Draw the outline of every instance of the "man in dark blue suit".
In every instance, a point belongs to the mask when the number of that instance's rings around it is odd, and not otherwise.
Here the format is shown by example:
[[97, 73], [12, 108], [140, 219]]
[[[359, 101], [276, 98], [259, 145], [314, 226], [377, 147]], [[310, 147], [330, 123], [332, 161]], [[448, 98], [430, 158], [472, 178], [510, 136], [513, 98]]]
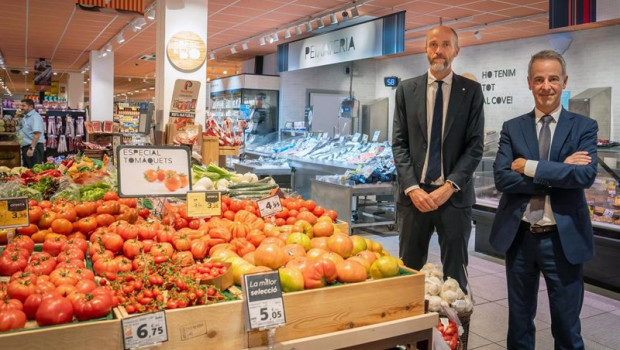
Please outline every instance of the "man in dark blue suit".
[[537, 53], [529, 60], [528, 83], [535, 99], [535, 109], [529, 113], [505, 122], [501, 133], [499, 150], [494, 165], [495, 187], [503, 193], [496, 214], [490, 239], [492, 246], [505, 254], [509, 305], [508, 349], [526, 350], [535, 348], [535, 320], [540, 272], [544, 276], [548, 292], [552, 322], [551, 327], [556, 349], [584, 349], [579, 318], [583, 300], [583, 263], [593, 257], [593, 240], [592, 227], [583, 189], [593, 185], [597, 171], [597, 123], [592, 119], [566, 111], [560, 104], [561, 94], [567, 83], [566, 65], [562, 55], [550, 50]]

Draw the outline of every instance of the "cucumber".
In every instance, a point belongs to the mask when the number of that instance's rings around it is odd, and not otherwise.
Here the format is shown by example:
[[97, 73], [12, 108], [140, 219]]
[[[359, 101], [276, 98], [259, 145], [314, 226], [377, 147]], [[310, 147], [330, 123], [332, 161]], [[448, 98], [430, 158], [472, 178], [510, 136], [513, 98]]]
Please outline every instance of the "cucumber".
[[278, 187], [277, 185], [268, 185], [262, 184], [259, 186], [248, 187], [238, 188], [233, 188], [229, 187], [229, 191], [232, 192], [252, 192], [267, 191], [272, 189]]
[[266, 177], [254, 183], [240, 183], [234, 184], [229, 186], [229, 190], [230, 189], [251, 188], [254, 188], [264, 186], [268, 184], [273, 179], [270, 177]]

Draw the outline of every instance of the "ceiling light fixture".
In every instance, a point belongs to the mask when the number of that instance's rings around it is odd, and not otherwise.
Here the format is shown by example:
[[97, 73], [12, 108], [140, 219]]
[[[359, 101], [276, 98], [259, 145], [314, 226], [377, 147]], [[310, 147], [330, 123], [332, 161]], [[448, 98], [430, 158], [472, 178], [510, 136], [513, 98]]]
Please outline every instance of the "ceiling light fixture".
[[349, 18], [349, 14], [347, 10], [344, 10], [342, 13], [342, 17], [343, 21], [346, 20], [350, 19]]
[[309, 20], [309, 21], [305, 23], [306, 28], [306, 32], [311, 32], [313, 30], [311, 20]]
[[263, 35], [261, 38], [260, 36], [259, 43], [261, 46], [262, 46], [266, 44], [265, 39], [265, 38]]
[[286, 28], [285, 31], [285, 38], [287, 39], [291, 37], [291, 35], [289, 29], [290, 28]]
[[107, 45], [106, 43], [105, 50], [105, 51], [110, 52], [112, 51], [112, 46], [109, 42]]
[[236, 54], [237, 52], [237, 51], [234, 45], [231, 47], [230, 46], [230, 50], [232, 54]]
[[318, 23], [317, 29], [320, 29], [325, 27], [325, 24], [323, 18], [319, 18]]
[[476, 30], [474, 33], [474, 35], [477, 40], [481, 40], [482, 39], [482, 35], [479, 30]]
[[242, 44], [242, 49], [244, 50], [248, 50], [249, 46], [248, 48], [248, 42], [246, 42]]
[[142, 17], [138, 17], [140, 18], [136, 18], [133, 22], [133, 28], [134, 32], [136, 32], [142, 28], [147, 23], [145, 19]]
[[154, 20], [156, 15], [156, 13], [155, 9], [152, 9], [146, 12], [146, 18], [150, 20]]
[[100, 58], [107, 56], [108, 52], [104, 50], [105, 51], [101, 51], [100, 54]]
[[276, 33], [273, 33], [272, 38], [273, 36], [273, 41], [275, 42], [279, 41], [279, 37], [278, 32], [274, 32]]
[[209, 58], [210, 56], [210, 60], [214, 60], [215, 59], [215, 55], [214, 52], [211, 52]]
[[332, 26], [333, 25], [338, 23], [337, 15], [336, 13], [332, 13], [330, 16]]
[[27, 74], [25, 75], [29, 74], [29, 71], [28, 70], [24, 70], [24, 74]]
[[59, 73], [55, 71], [54, 70], [53, 75], [57, 76], [58, 74]]
[[295, 27], [295, 31], [296, 35], [301, 35], [302, 33], [301, 25], [299, 25]]
[[225, 70], [224, 69], [223, 74], [227, 74], [227, 71]]
[[359, 17], [359, 11], [357, 7], [357, 5], [355, 5], [351, 10], [351, 12], [352, 18], [356, 18]]
[[122, 31], [117, 34], [116, 39], [117, 43], [120, 44], [124, 43], [125, 41]]

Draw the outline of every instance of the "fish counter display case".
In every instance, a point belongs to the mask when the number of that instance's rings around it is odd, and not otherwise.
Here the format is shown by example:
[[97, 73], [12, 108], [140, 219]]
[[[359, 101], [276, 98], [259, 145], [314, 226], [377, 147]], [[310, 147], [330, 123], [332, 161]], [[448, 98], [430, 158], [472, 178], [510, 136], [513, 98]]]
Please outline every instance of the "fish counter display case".
[[[594, 231], [595, 257], [584, 265], [584, 277], [586, 282], [616, 292], [620, 292], [620, 262], [618, 258], [620, 254], [620, 179], [618, 166], [619, 166], [620, 147], [614, 148], [599, 148], [598, 153], [599, 162], [597, 178], [592, 186], [584, 192], [590, 209], [590, 214]], [[501, 194], [495, 187], [492, 168], [494, 157], [484, 157], [474, 176], [476, 195], [476, 203], [473, 208], [472, 215], [475, 225], [475, 251], [501, 258], [505, 257], [490, 245], [489, 240], [491, 229]]]

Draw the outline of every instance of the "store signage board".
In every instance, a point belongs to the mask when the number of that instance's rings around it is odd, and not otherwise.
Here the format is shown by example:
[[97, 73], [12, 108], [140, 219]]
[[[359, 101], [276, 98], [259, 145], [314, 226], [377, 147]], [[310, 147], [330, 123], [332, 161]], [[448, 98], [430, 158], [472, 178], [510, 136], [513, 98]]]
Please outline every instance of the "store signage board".
[[199, 94], [201, 83], [198, 81], [193, 80], [177, 79], [174, 86], [170, 108], [169, 117], [174, 117], [195, 118], [197, 101]]
[[380, 134], [380, 130], [376, 130], [376, 132], [375, 130], [372, 138], [372, 142], [377, 142], [379, 138]]
[[160, 312], [150, 313], [134, 317], [124, 318], [121, 320], [121, 324], [123, 336], [124, 349], [134, 349], [154, 346], [168, 341], [166, 316], [164, 311], [158, 311]]
[[167, 55], [169, 60], [174, 67], [182, 71], [193, 71], [199, 68], [205, 62], [206, 54], [206, 43], [198, 34], [188, 31], [182, 31], [177, 33], [176, 33], [168, 40], [167, 49]]
[[280, 280], [278, 271], [273, 272], [249, 274], [243, 275], [243, 288], [245, 304], [246, 326], [246, 330], [264, 329], [277, 327], [285, 324], [286, 320]]
[[259, 211], [259, 213], [262, 218], [272, 216], [277, 214], [283, 211], [283, 208], [280, 199], [278, 195], [272, 195], [274, 196], [267, 197], [256, 201]]
[[9, 228], [21, 227], [29, 225], [29, 208], [28, 204], [29, 200], [27, 197], [19, 197], [17, 198], [8, 198], [0, 199], [0, 229]]
[[187, 192], [191, 191], [190, 154], [190, 148], [183, 146], [136, 146], [122, 145], [117, 147], [116, 153], [119, 196], [124, 197], [165, 197], [180, 196], [185, 197]]
[[187, 193], [186, 201], [187, 207], [187, 216], [189, 217], [204, 218], [221, 215], [221, 193], [218, 191], [192, 191]]
[[405, 12], [401, 12], [393, 14], [299, 40], [278, 45], [277, 59], [279, 72], [296, 70], [383, 56], [403, 52], [404, 48], [404, 30]]

